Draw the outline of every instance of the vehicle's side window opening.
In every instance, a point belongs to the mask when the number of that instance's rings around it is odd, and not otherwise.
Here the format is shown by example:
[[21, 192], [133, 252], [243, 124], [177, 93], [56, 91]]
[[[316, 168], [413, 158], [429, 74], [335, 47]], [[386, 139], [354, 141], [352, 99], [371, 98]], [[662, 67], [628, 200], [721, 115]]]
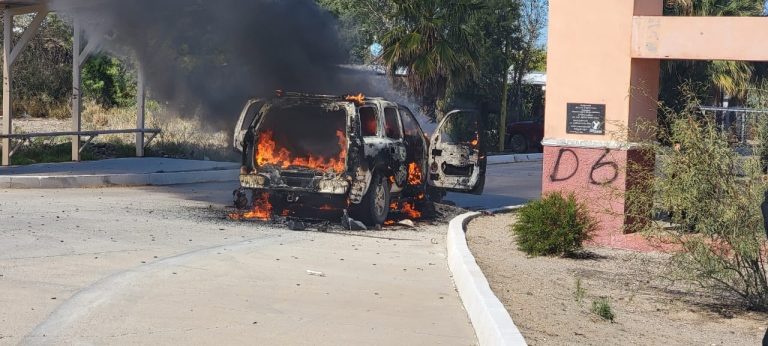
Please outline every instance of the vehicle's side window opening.
[[404, 131], [404, 137], [407, 143], [410, 148], [407, 151], [407, 158], [408, 162], [418, 163], [418, 161], [424, 158], [425, 142], [425, 137], [417, 120], [413, 114], [406, 108], [400, 108], [400, 112]]
[[468, 144], [476, 142], [479, 129], [479, 114], [476, 112], [463, 112], [459, 114], [455, 114], [446, 120], [440, 130], [440, 141], [447, 144]]
[[363, 137], [372, 136], [377, 136], [378, 132], [378, 121], [377, 112], [376, 108], [372, 107], [360, 107], [359, 110], [361, 125], [361, 132]]
[[401, 126], [398, 117], [397, 109], [388, 107], [384, 110], [385, 116], [385, 130], [387, 138], [396, 139], [401, 139], [403, 138]]
[[403, 125], [405, 136], [407, 140], [415, 141], [423, 139], [423, 133], [421, 130], [420, 126], [412, 113], [406, 109], [402, 108], [401, 107], [400, 112], [402, 116]]

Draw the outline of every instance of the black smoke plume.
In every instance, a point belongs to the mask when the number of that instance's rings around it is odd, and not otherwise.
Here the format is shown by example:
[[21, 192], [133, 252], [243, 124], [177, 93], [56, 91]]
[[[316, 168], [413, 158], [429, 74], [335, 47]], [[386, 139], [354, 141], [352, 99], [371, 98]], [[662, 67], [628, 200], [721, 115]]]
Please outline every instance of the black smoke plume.
[[337, 66], [345, 61], [344, 51], [338, 38], [335, 19], [312, 0], [52, 0], [50, 9], [80, 22], [88, 40], [98, 43], [101, 50], [137, 61], [144, 72], [151, 97], [166, 104], [183, 115], [201, 117], [213, 128], [230, 129], [240, 109], [248, 98], [271, 95], [278, 89], [319, 93], [324, 92], [337, 93], [358, 91], [344, 89]]

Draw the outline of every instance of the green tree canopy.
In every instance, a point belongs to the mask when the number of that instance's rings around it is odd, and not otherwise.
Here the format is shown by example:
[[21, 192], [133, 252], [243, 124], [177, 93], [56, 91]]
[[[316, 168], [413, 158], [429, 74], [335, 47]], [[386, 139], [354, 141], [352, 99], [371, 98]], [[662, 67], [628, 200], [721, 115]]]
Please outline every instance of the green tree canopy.
[[395, 10], [393, 14], [398, 21], [383, 37], [384, 50], [383, 59], [392, 75], [403, 68], [407, 73], [408, 89], [421, 100], [422, 112], [433, 119], [436, 115], [438, 101], [444, 98], [449, 87], [461, 86], [477, 74], [479, 61], [478, 46], [481, 35], [470, 23], [484, 6], [479, 0], [445, 0], [425, 1], [393, 0]]

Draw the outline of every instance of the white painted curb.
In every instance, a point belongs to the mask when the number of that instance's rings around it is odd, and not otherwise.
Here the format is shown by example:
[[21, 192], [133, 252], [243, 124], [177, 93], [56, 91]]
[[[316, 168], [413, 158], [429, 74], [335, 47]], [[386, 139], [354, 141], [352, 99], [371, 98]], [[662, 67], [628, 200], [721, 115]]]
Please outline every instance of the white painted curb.
[[[477, 264], [475, 259], [468, 247], [465, 232], [465, 226], [472, 219], [481, 215], [483, 213], [473, 212], [461, 215], [455, 218], [450, 222], [447, 238], [447, 252], [449, 268], [453, 274], [453, 278], [461, 299], [468, 314], [479, 341], [480, 345], [527, 345], [524, 338], [501, 302], [491, 289], [489, 283]], [[517, 210], [521, 207], [507, 207], [492, 212]]]
[[187, 184], [237, 181], [239, 174], [239, 170], [209, 170], [207, 171], [199, 171], [156, 173], [88, 175], [56, 176], [0, 176], [0, 188], [19, 189], [46, 189], [69, 188], [91, 188], [117, 186], [157, 186]]
[[505, 155], [498, 155], [488, 156], [488, 164], [491, 165], [505, 164], [527, 162], [536, 162], [543, 161], [543, 154], [539, 153], [540, 154], [527, 154]]

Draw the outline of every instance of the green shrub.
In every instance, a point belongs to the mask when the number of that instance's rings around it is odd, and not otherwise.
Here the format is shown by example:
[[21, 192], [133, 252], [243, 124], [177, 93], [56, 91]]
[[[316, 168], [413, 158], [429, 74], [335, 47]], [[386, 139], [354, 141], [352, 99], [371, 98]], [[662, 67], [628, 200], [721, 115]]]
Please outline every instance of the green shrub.
[[768, 246], [760, 207], [768, 186], [763, 164], [766, 157], [768, 128], [760, 129], [759, 142], [748, 142], [750, 155], [744, 155], [744, 148], [736, 149], [729, 142], [727, 132], [722, 131], [713, 114], [703, 114], [698, 110], [699, 101], [690, 95], [686, 110], [676, 113], [662, 106], [669, 127], [656, 129], [658, 140], [644, 145], [656, 152], [657, 162], [655, 174], [649, 177], [651, 188], [647, 191], [629, 191], [631, 197], [644, 196], [648, 204], [653, 206], [652, 212], [630, 211], [633, 217], [647, 219], [638, 223], [645, 234], [661, 244], [677, 250], [672, 257], [667, 277], [680, 280], [712, 291], [721, 302], [735, 303], [757, 311], [768, 311]]
[[608, 299], [603, 297], [593, 301], [591, 311], [603, 319], [607, 321], [614, 322], [615, 315]]
[[566, 255], [574, 253], [582, 248], [582, 243], [590, 238], [596, 226], [595, 222], [591, 219], [585, 206], [577, 202], [575, 196], [571, 193], [567, 198], [559, 193], [552, 193], [545, 196], [542, 200], [531, 203], [519, 210], [517, 223], [512, 228], [516, 236], [519, 249], [532, 256]]

